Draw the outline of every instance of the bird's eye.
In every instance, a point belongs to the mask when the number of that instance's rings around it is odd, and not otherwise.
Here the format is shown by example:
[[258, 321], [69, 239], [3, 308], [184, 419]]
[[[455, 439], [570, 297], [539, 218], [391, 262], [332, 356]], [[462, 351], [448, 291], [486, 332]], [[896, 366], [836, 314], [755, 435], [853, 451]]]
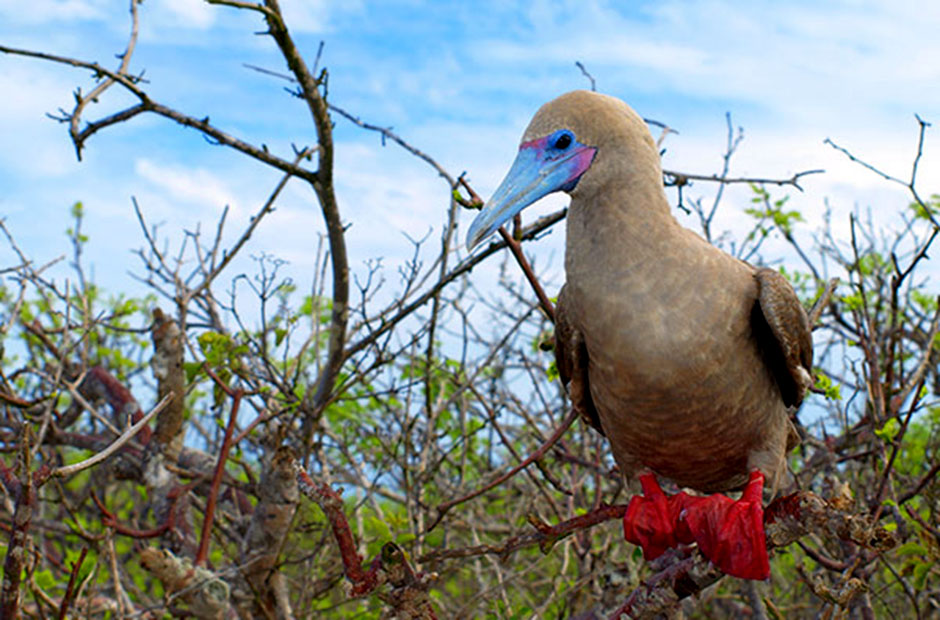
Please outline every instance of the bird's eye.
[[572, 141], [572, 137], [570, 133], [565, 132], [556, 138], [553, 145], [555, 149], [563, 150], [567, 148], [571, 145]]

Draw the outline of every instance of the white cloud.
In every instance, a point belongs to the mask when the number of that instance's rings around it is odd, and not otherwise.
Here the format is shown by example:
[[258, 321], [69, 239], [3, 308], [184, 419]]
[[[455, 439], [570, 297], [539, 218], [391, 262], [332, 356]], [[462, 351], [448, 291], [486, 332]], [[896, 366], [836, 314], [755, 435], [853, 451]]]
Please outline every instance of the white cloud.
[[134, 162], [135, 173], [154, 187], [162, 191], [177, 203], [179, 209], [186, 209], [196, 207], [208, 213], [219, 213], [225, 206], [229, 206], [233, 215], [237, 215], [241, 209], [241, 203], [235, 196], [228, 184], [213, 173], [203, 168], [189, 168], [177, 165], [159, 163], [143, 157]]
[[575, 11], [563, 4], [540, 7], [549, 16], [534, 22], [532, 31], [512, 39], [501, 37], [474, 45], [475, 54], [491, 62], [506, 63], [513, 67], [583, 60], [599, 79], [602, 90], [625, 93], [673, 91], [681, 96], [740, 101], [761, 106], [787, 122], [835, 121], [844, 116], [855, 120], [881, 106], [905, 103], [913, 108], [937, 110], [940, 86], [940, 40], [934, 34], [940, 26], [940, 5], [920, 3], [844, 3], [786, 4], [759, 2], [745, 4], [705, 0], [694, 2], [666, 1], [658, 4], [645, 15], [624, 15], [607, 3], [595, 2]]
[[38, 24], [56, 21], [103, 19], [108, 15], [108, 8], [114, 3], [108, 0], [44, 0], [37, 2], [23, 2], [19, 0], [0, 0], [0, 16], [8, 23], [21, 23]]
[[323, 32], [329, 29], [333, 16], [338, 13], [359, 13], [363, 8], [363, 3], [359, 0], [347, 0], [343, 2], [330, 2], [326, 0], [281, 0], [282, 11], [293, 32], [300, 33], [316, 33]]
[[193, 0], [164, 0], [161, 4], [173, 19], [176, 26], [200, 29], [207, 29], [214, 24], [219, 7], [210, 6], [205, 2]]
[[67, 127], [46, 117], [45, 112], [55, 112], [57, 105], [68, 105], [71, 99], [70, 87], [56, 78], [63, 73], [24, 59], [5, 59], [0, 65], [0, 92], [9, 94], [0, 105], [0, 133], [2, 137], [3, 147], [0, 151], [0, 166], [20, 180], [36, 180], [62, 176], [76, 169], [74, 150], [68, 137]]
[[[113, 0], [41, 0], [37, 2], [22, 2], [18, 0], [0, 0], [0, 15], [6, 23], [45, 24], [54, 22], [99, 21], [123, 19], [125, 24], [129, 24], [129, 1]], [[141, 4], [139, 10], [143, 24], [148, 25], [147, 20], [153, 20], [167, 27], [172, 26], [186, 28], [206, 29], [212, 25], [220, 8], [211, 6], [201, 0], [158, 0]]]

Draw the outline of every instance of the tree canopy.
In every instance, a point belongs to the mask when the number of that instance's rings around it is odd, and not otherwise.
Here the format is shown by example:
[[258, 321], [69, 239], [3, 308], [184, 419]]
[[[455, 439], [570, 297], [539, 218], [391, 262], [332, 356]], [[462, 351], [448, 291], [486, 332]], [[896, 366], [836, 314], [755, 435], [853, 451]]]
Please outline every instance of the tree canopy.
[[[59, 259], [30, 256], [1, 219], [0, 230], [18, 260], [0, 267], [0, 407], [3, 554], [2, 617], [433, 617], [552, 618], [652, 617], [682, 608], [690, 617], [935, 617], [940, 609], [940, 485], [940, 379], [936, 347], [940, 306], [925, 267], [937, 233], [940, 196], [925, 196], [916, 173], [929, 124], [920, 118], [910, 177], [895, 177], [835, 142], [833, 147], [885, 182], [905, 187], [910, 199], [887, 230], [860, 209], [849, 221], [809, 231], [788, 200], [813, 169], [784, 178], [732, 178], [728, 164], [741, 141], [729, 118], [723, 169], [714, 174], [667, 170], [663, 180], [703, 237], [748, 262], [776, 267], [791, 281], [815, 324], [815, 392], [796, 418], [802, 443], [789, 457], [794, 485], [767, 509], [768, 544], [773, 550], [770, 582], [747, 582], [724, 576], [691, 547], [672, 551], [651, 564], [623, 540], [620, 522], [630, 496], [601, 435], [577, 420], [553, 362], [552, 298], [560, 283], [546, 281], [526, 253], [565, 218], [565, 210], [515, 224], [476, 253], [465, 253], [456, 234], [460, 212], [482, 205], [467, 175], [455, 173], [377, 120], [364, 120], [329, 95], [329, 67], [299, 52], [277, 1], [209, 0], [217, 11], [253, 11], [285, 65], [265, 69], [305, 106], [313, 140], [282, 153], [213, 123], [210, 110], [185, 111], [153, 98], [134, 60], [139, 3], [132, 0], [130, 42], [115, 64], [0, 46], [3, 54], [70, 66], [96, 84], [58, 117], [80, 156], [100, 136], [147, 116], [204, 136], [214, 148], [229, 149], [280, 175], [266, 200], [232, 237], [226, 212], [212, 226], [169, 239], [148, 218], [146, 205], [132, 204], [141, 229], [135, 273], [146, 293], [102, 290], [82, 258], [96, 231], [83, 227], [87, 205], [75, 202], [66, 233], [70, 278], [50, 276]], [[397, 265], [350, 266], [346, 246], [350, 236], [334, 186], [335, 123], [351, 123], [427, 163], [443, 179], [437, 235], [412, 241], [413, 258]], [[277, 248], [254, 248], [251, 234], [270, 223], [288, 183], [306, 186], [323, 222], [314, 268], [301, 283], [285, 277]], [[741, 236], [716, 231], [715, 214], [729, 208], [749, 219]], [[748, 184], [752, 196], [745, 206], [721, 201], [728, 184]], [[786, 262], [763, 256], [770, 239], [788, 248]], [[125, 107], [96, 116], [96, 103], [113, 97]], [[232, 262], [253, 252], [253, 269], [237, 272]], [[473, 274], [480, 264], [494, 264], [495, 282]], [[650, 124], [660, 141], [669, 139], [669, 127]]]

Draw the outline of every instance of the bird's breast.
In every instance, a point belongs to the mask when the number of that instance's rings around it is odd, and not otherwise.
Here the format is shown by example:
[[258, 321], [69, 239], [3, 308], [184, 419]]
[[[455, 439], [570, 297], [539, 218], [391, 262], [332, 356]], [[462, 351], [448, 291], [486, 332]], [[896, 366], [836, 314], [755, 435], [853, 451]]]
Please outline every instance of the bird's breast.
[[658, 270], [655, 274], [642, 274], [643, 265], [613, 276], [604, 287], [572, 290], [573, 297], [580, 297], [582, 328], [588, 350], [591, 394], [618, 461], [633, 459], [680, 484], [706, 490], [734, 486], [745, 473], [748, 451], [760, 440], [762, 428], [781, 406], [776, 387], [762, 360], [752, 333], [750, 318], [758, 290], [748, 267], [724, 261], [723, 272], [706, 257], [699, 263]]

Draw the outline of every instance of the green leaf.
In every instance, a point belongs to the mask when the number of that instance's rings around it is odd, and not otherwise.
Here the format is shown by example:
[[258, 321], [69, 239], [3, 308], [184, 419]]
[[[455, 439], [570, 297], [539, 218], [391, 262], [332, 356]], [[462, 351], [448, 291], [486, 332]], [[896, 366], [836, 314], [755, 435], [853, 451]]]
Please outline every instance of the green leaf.
[[887, 441], [892, 441], [900, 431], [900, 424], [896, 418], [891, 418], [879, 429], [875, 429], [875, 435]]
[[559, 374], [556, 362], [553, 360], [549, 365], [546, 371], [547, 377], [549, 381], [555, 381], [559, 376]]
[[228, 355], [232, 347], [232, 342], [230, 336], [217, 332], [203, 332], [198, 338], [198, 342], [201, 350], [207, 361], [210, 365], [215, 366], [222, 364]]
[[898, 547], [895, 553], [900, 556], [919, 555], [926, 555], [927, 549], [922, 545], [916, 542], [910, 541]]
[[825, 397], [829, 400], [841, 400], [841, 388], [838, 384], [834, 384], [829, 376], [825, 374], [820, 370], [816, 370], [817, 379], [816, 384], [816, 388], [824, 392]]
[[936, 311], [937, 307], [937, 300], [934, 296], [928, 295], [921, 291], [916, 289], [913, 289], [910, 294], [913, 301], [925, 312], [932, 313]]
[[924, 591], [928, 574], [931, 564], [926, 562], [915, 565], [913, 573], [913, 584], [915, 591], [920, 592]]
[[183, 366], [186, 377], [186, 381], [188, 384], [193, 382], [196, 376], [201, 372], [203, 367], [201, 362], [184, 362]]
[[56, 585], [56, 580], [52, 573], [48, 568], [35, 573], [35, 580], [40, 589], [44, 591], [48, 591]]
[[383, 520], [376, 517], [369, 517], [366, 523], [367, 529], [384, 542], [392, 538], [392, 533], [388, 524]]

